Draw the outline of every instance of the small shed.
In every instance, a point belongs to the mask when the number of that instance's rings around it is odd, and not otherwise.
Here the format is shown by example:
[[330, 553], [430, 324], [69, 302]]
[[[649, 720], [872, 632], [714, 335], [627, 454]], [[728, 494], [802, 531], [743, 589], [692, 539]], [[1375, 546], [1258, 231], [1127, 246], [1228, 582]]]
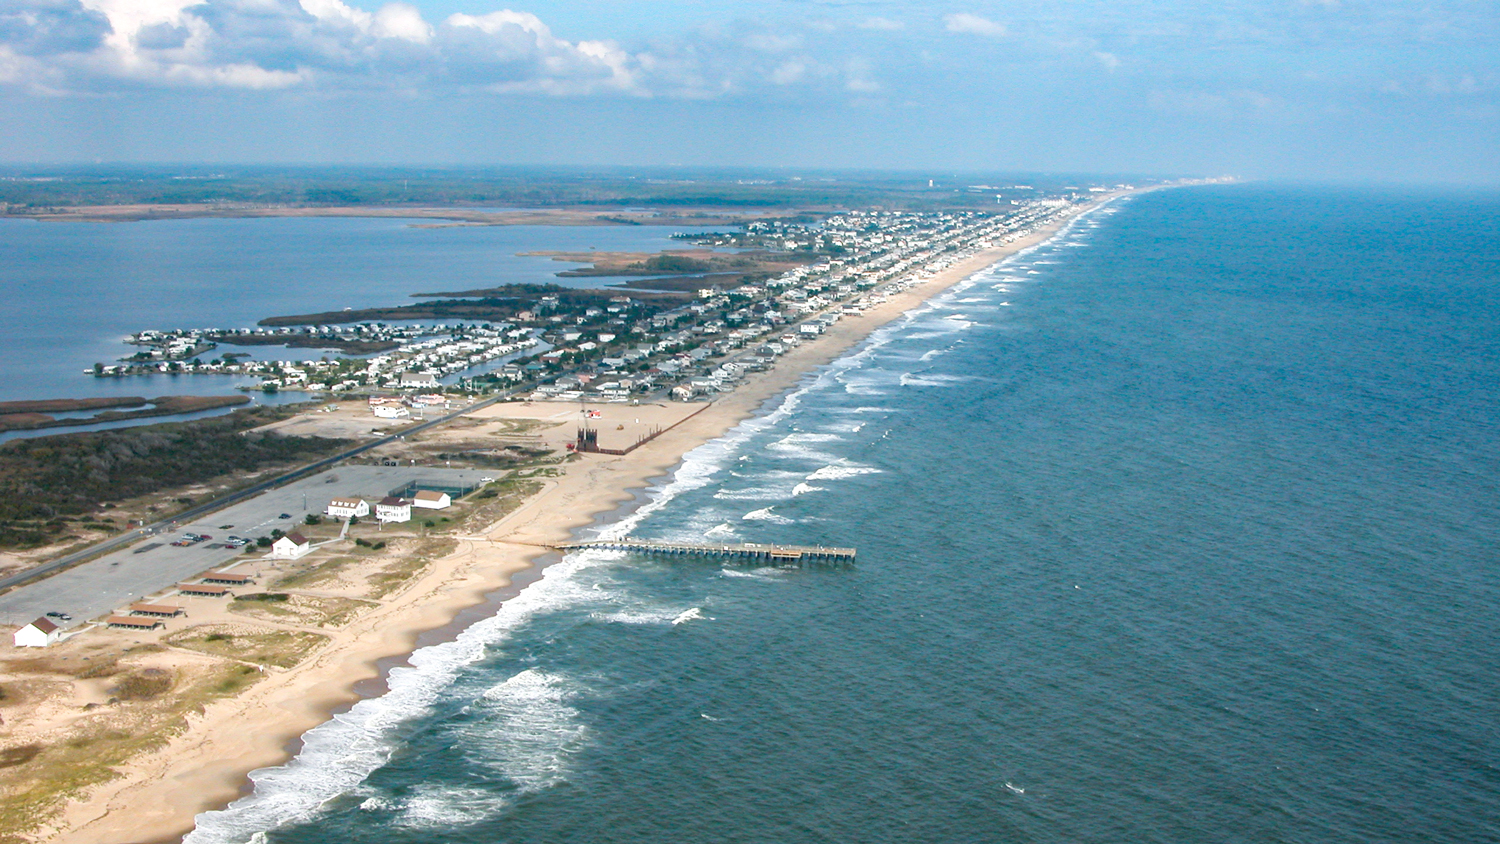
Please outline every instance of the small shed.
[[109, 617], [106, 622], [109, 627], [137, 630], [152, 630], [165, 625], [159, 618], [145, 618], [133, 616], [125, 616], [115, 615]]
[[291, 532], [277, 539], [271, 546], [271, 559], [297, 559], [307, 554], [312, 550], [309, 540], [298, 532]]
[[448, 493], [429, 490], [418, 490], [412, 500], [413, 506], [428, 509], [445, 509], [451, 505], [451, 497]]
[[213, 585], [198, 583], [178, 583], [177, 590], [184, 595], [214, 597], [222, 597], [230, 593], [229, 587], [220, 585]]
[[237, 586], [245, 585], [253, 582], [252, 576], [245, 574], [222, 571], [213, 571], [202, 576], [203, 583]]
[[45, 647], [57, 641], [60, 635], [60, 627], [46, 618], [39, 618], [16, 631], [14, 635], [14, 646], [19, 647]]

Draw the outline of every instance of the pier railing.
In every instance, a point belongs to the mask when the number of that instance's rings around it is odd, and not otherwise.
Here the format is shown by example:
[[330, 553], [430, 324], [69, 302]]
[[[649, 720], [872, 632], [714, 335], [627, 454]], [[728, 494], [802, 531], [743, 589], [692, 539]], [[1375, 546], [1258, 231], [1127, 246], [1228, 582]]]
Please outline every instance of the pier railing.
[[810, 565], [853, 565], [857, 549], [849, 548], [751, 543], [725, 544], [670, 542], [623, 538], [614, 540], [593, 540], [560, 544], [554, 547], [560, 550], [574, 550], [597, 549], [665, 556], [686, 556], [723, 559], [746, 563], [759, 563], [768, 565], [804, 567]]

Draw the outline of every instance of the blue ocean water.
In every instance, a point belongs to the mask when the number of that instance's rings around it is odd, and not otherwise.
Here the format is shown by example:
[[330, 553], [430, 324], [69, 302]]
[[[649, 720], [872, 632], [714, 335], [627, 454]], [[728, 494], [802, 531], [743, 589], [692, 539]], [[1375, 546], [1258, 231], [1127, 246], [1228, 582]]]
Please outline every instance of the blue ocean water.
[[1235, 186], [1162, 191], [1117, 202], [1079, 221], [1052, 242], [977, 276], [885, 330], [723, 439], [697, 449], [639, 510], [603, 533], [857, 545], [860, 562], [850, 570], [747, 570], [600, 553], [574, 554], [453, 641], [424, 649], [390, 675], [390, 690], [311, 732], [293, 763], [255, 773], [255, 792], [224, 811], [201, 815], [191, 844], [210, 842], [1045, 842], [1472, 842], [1500, 840], [1500, 554], [1496, 554], [1500, 351], [1500, 199]]

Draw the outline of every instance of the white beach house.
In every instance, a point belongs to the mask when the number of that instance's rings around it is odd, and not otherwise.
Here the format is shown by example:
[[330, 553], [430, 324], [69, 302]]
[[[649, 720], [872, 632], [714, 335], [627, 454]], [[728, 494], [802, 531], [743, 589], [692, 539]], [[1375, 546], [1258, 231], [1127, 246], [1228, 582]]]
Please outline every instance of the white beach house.
[[13, 639], [15, 647], [45, 647], [57, 641], [60, 635], [60, 628], [48, 619], [44, 618], [39, 618], [16, 631]]
[[333, 498], [325, 511], [328, 516], [339, 519], [347, 519], [367, 516], [370, 512], [370, 507], [367, 501], [356, 498]]
[[274, 559], [297, 559], [309, 553], [312, 547], [309, 540], [298, 532], [291, 532], [280, 537], [272, 543], [270, 557]]
[[411, 515], [412, 501], [392, 496], [382, 500], [375, 505], [375, 516], [381, 523], [402, 523], [411, 521]]
[[426, 372], [405, 372], [400, 375], [398, 384], [400, 388], [435, 388], [439, 386], [435, 373]]
[[447, 493], [428, 490], [420, 490], [415, 493], [412, 503], [414, 507], [429, 509], [445, 509], [451, 505], [451, 496]]

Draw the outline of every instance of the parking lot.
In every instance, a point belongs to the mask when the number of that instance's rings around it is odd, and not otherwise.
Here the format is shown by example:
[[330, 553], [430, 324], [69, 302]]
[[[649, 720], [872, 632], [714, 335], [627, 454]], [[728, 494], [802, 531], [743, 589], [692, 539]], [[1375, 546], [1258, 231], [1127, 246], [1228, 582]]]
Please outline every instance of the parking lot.
[[[0, 623], [25, 624], [48, 612], [63, 612], [74, 618], [62, 626], [73, 627], [132, 601], [248, 555], [242, 548], [218, 547], [230, 534], [252, 540], [276, 529], [289, 533], [297, 528], [308, 513], [322, 514], [332, 497], [359, 497], [374, 503], [396, 489], [415, 482], [452, 486], [475, 486], [492, 471], [403, 466], [342, 466], [301, 480], [147, 538], [124, 549], [0, 595]], [[181, 548], [170, 544], [189, 532], [213, 537]]]

